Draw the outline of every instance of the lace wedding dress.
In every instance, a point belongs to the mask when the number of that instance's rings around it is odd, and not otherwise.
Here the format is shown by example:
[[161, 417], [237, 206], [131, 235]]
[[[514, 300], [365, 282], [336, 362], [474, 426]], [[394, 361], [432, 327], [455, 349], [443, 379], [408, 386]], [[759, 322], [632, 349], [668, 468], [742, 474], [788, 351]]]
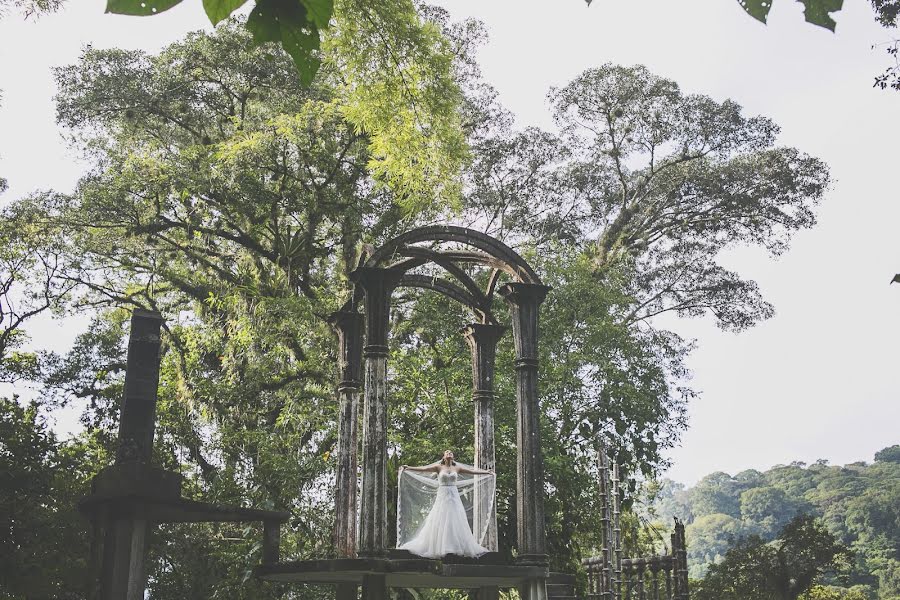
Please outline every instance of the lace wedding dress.
[[[430, 558], [437, 558], [450, 554], [471, 557], [476, 557], [496, 549], [496, 523], [493, 509], [494, 503], [494, 475], [464, 476], [450, 470], [444, 470], [437, 474], [424, 474], [401, 471], [398, 504], [398, 547], [419, 556]], [[433, 502], [428, 506], [428, 498], [433, 498]]]

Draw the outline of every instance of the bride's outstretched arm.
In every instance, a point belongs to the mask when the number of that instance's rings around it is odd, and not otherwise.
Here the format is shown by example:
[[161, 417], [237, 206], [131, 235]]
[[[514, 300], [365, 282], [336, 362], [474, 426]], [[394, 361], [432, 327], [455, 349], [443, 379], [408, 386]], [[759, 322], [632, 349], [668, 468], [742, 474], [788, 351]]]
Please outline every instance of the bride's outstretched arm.
[[480, 475], [493, 474], [493, 471], [489, 470], [485, 470], [476, 468], [470, 468], [459, 466], [458, 469], [460, 474], [473, 475]]
[[405, 465], [401, 466], [401, 470], [406, 470], [422, 472], [437, 472], [438, 470], [439, 462], [438, 462], [427, 465], [418, 467], [413, 467]]

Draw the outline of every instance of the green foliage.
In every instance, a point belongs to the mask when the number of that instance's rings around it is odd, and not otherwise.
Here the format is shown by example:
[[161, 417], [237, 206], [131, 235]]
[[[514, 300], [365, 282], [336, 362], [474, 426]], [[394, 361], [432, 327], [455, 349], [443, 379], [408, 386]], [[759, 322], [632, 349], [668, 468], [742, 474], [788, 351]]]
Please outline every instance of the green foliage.
[[247, 21], [247, 28], [253, 35], [255, 43], [278, 42], [292, 58], [297, 68], [302, 82], [308, 85], [312, 80], [319, 67], [320, 61], [317, 55], [320, 45], [318, 31], [307, 26], [314, 20], [301, 2], [285, 2], [281, 0], [259, 0]]
[[845, 588], [837, 586], [815, 585], [799, 597], [803, 600], [874, 600], [874, 596], [868, 586], [854, 586], [850, 588]]
[[701, 577], [705, 572], [708, 565], [721, 561], [731, 546], [733, 542], [744, 535], [743, 526], [740, 520], [729, 515], [718, 513], [714, 513], [697, 517], [690, 523], [689, 528], [686, 532], [688, 541], [688, 561], [691, 577]]
[[[830, 13], [839, 11], [844, 4], [844, 0], [796, 0], [803, 3], [803, 13], [806, 18], [806, 22], [834, 31], [835, 22]], [[772, 0], [738, 0], [738, 2], [751, 17], [765, 23], [772, 8]]]
[[211, 23], [215, 25], [228, 18], [232, 13], [245, 4], [248, 0], [203, 0], [203, 7]]
[[83, 589], [89, 553], [87, 525], [75, 511], [75, 501], [88, 491], [88, 477], [93, 474], [93, 462], [104, 458], [91, 453], [78, 441], [64, 444], [59, 443], [34, 404], [22, 405], [16, 399], [0, 398], [0, 562], [3, 566], [3, 576], [0, 580], [0, 596], [12, 598], [38, 597], [49, 598], [73, 597]]
[[835, 21], [831, 18], [830, 13], [840, 11], [843, 4], [843, 0], [799, 0], [804, 6], [804, 14], [806, 21], [834, 31], [836, 25]]
[[[704, 96], [682, 94], [676, 83], [653, 75], [644, 68], [606, 65], [584, 72], [573, 81], [550, 94], [556, 120], [563, 130], [562, 167], [553, 181], [557, 190], [546, 219], [532, 224], [546, 234], [585, 236], [588, 230], [598, 231], [591, 248], [599, 272], [614, 268], [634, 271], [634, 289], [628, 290], [642, 301], [628, 319], [642, 320], [669, 310], [683, 316], [713, 315], [722, 329], [741, 330], [772, 315], [772, 307], [759, 294], [757, 285], [718, 265], [715, 258], [722, 249], [739, 244], [761, 245], [775, 256], [786, 250], [792, 233], [815, 225], [814, 207], [828, 186], [828, 170], [822, 162], [795, 149], [774, 146], [778, 127], [767, 118], [742, 116], [740, 106], [729, 100], [719, 102]], [[681, 277], [686, 277], [693, 283], [683, 286]]]
[[[257, 43], [278, 42], [293, 59], [302, 79], [308, 83], [316, 73], [320, 63], [318, 55], [320, 40], [334, 18], [340, 22], [356, 9], [373, 16], [396, 9], [407, 10], [408, 3], [389, 0], [364, 3], [358, 0], [335, 4], [333, 0], [257, 0], [247, 24]], [[182, 0], [107, 0], [107, 12], [126, 15], [151, 16], [165, 11], [182, 2]], [[841, 10], [843, 0], [797, 0], [803, 3], [806, 21], [834, 31], [835, 23], [829, 14]], [[214, 26], [245, 4], [247, 0], [203, 0], [203, 7]], [[747, 13], [765, 23], [771, 6], [771, 0], [737, 0]], [[384, 30], [381, 41], [388, 48], [397, 41], [391, 30]], [[375, 19], [369, 19], [374, 26]], [[883, 0], [872, 0], [877, 3]]]
[[7, 9], [11, 8], [20, 12], [25, 18], [29, 18], [57, 11], [63, 4], [65, 0], [0, 0], [0, 18], [4, 17], [7, 13]]
[[898, 18], [900, 15], [900, 0], [871, 0], [871, 3], [876, 13], [876, 18], [881, 25], [885, 27], [889, 27], [896, 26]]
[[883, 462], [900, 463], [900, 445], [894, 445], [883, 449], [875, 454], [874, 458], [876, 462]]
[[771, 538], [792, 518], [803, 511], [803, 507], [791, 500], [783, 489], [775, 487], [755, 487], [740, 493], [740, 513], [743, 520], [748, 523], [749, 528], [754, 528], [765, 538]]
[[736, 491], [737, 484], [728, 473], [717, 472], [706, 476], [692, 489], [692, 511], [695, 516], [701, 516], [715, 514], [724, 514], [736, 518], [740, 518], [741, 514], [740, 494]]
[[[308, 84], [318, 70], [320, 62], [318, 53], [322, 31], [328, 28], [334, 9], [333, 0], [258, 0], [247, 22], [247, 28], [252, 32], [256, 43], [278, 42], [292, 58], [302, 80]], [[150, 16], [161, 13], [179, 4], [183, 0], [108, 0], [106, 10], [110, 13], [139, 16]], [[211, 22], [215, 25], [229, 17], [232, 13], [245, 4], [247, 0], [203, 0], [203, 6]]]
[[707, 574], [693, 589], [692, 596], [700, 600], [794, 600], [807, 592], [827, 572], [839, 569], [842, 562], [849, 557], [849, 550], [838, 542], [826, 529], [823, 524], [808, 516], [798, 516], [785, 525], [773, 542], [765, 543], [761, 538], [753, 536], [739, 540], [726, 553], [722, 561], [711, 566]]
[[872, 465], [829, 466], [821, 461], [809, 466], [799, 463], [775, 467], [767, 472], [745, 471], [732, 478], [720, 472], [706, 477], [694, 487], [686, 490], [666, 481], [657, 484], [655, 512], [664, 521], [676, 516], [686, 519], [690, 573], [693, 578], [701, 578], [709, 565], [721, 560], [734, 540], [753, 535], [765, 542], [775, 540], [778, 529], [798, 514], [812, 514], [821, 518], [832, 534], [854, 551], [853, 563], [846, 573], [850, 584], [870, 586], [880, 598], [892, 598], [896, 593], [896, 569], [900, 544], [900, 463], [892, 461], [894, 445], [877, 453]]
[[60, 229], [49, 224], [36, 209], [37, 203], [25, 201], [8, 205], [0, 209], [0, 381], [15, 381], [29, 376], [34, 380], [38, 366], [38, 356], [20, 351], [27, 338], [24, 329], [29, 320], [45, 312], [61, 309], [73, 285], [60, 276], [65, 248], [65, 239]]
[[[804, 13], [806, 21], [815, 25], [834, 31], [836, 23], [831, 17], [830, 13], [840, 11], [844, 0], [796, 0], [804, 4]], [[772, 0], [737, 0], [748, 14], [761, 22], [765, 23], [772, 6]]]
[[323, 43], [325, 58], [337, 74], [336, 92], [341, 100], [341, 113], [355, 129], [368, 135], [370, 158], [367, 166], [376, 179], [391, 189], [405, 213], [439, 214], [446, 207], [459, 208], [461, 170], [469, 157], [460, 111], [463, 100], [454, 65], [470, 52], [463, 48], [461, 57], [436, 23], [424, 20], [410, 0], [384, 0], [374, 3], [357, 0], [338, 0], [333, 33]]

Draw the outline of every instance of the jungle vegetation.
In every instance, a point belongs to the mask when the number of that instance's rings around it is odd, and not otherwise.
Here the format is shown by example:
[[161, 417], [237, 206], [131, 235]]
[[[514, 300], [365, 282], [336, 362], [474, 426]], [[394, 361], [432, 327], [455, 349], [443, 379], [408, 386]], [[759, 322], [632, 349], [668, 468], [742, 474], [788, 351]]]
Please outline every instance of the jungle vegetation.
[[755, 573], [773, 572], [772, 568], [759, 567], [772, 557], [759, 557], [784, 541], [784, 529], [795, 519], [817, 519], [821, 530], [808, 537], [816, 541], [809, 547], [829, 550], [834, 543], [841, 546], [828, 576], [818, 582], [831, 587], [817, 591], [823, 595], [810, 597], [861, 598], [886, 600], [900, 598], [900, 446], [895, 445], [879, 451], [871, 463], [861, 462], [840, 466], [821, 461], [809, 465], [798, 463], [777, 466], [766, 471], [746, 470], [733, 476], [722, 472], [708, 474], [690, 489], [666, 480], [650, 491], [657, 496], [653, 508], [656, 516], [666, 522], [673, 516], [685, 519], [691, 577], [701, 580], [707, 590], [715, 589], [725, 598], [718, 581], [736, 577], [741, 568], [756, 561]]

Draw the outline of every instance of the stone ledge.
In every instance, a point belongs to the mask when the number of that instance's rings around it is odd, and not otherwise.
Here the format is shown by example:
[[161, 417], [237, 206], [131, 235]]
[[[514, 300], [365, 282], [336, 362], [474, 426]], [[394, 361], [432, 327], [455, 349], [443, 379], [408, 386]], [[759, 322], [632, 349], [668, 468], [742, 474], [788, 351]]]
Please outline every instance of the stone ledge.
[[347, 558], [295, 561], [258, 566], [255, 570], [256, 576], [267, 581], [333, 585], [343, 583], [362, 585], [363, 575], [384, 575], [388, 587], [452, 588], [461, 589], [491, 586], [513, 588], [529, 580], [548, 578], [549, 574], [547, 567], [518, 565], [498, 562], [495, 556], [488, 556], [486, 560], [451, 556], [436, 560], [415, 557], [409, 558], [394, 558], [390, 556], [382, 558]]

